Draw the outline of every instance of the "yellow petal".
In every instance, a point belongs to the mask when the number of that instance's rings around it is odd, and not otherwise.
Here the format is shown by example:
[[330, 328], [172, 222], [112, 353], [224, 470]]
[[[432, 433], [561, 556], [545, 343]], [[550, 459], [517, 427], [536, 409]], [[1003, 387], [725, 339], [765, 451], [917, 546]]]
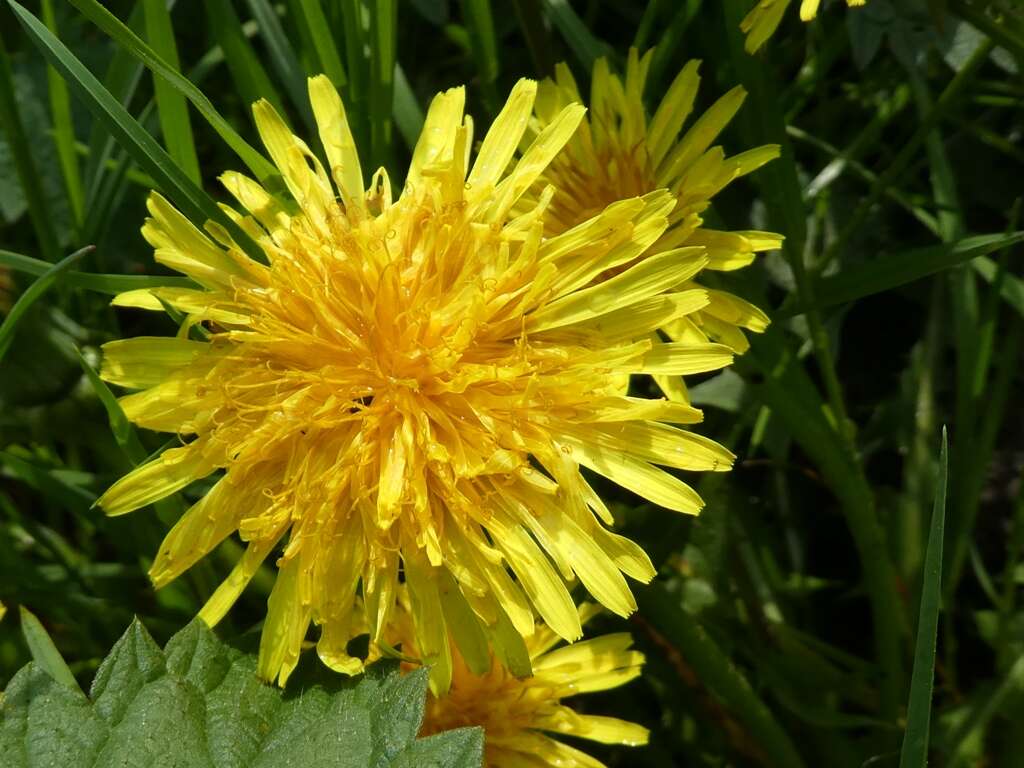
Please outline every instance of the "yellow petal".
[[136, 468], [119, 480], [101, 496], [97, 503], [110, 516], [125, 514], [164, 498], [180, 490], [192, 482], [207, 476], [216, 468], [216, 462], [203, 450], [204, 446], [198, 441], [185, 447], [168, 449], [155, 459]]
[[107, 382], [125, 387], [141, 389], [161, 384], [167, 377], [192, 363], [210, 351], [211, 345], [207, 343], [169, 337], [135, 337], [135, 338], [113, 341], [102, 345], [103, 357], [100, 376]]
[[700, 62], [692, 59], [686, 64], [673, 81], [658, 107], [650, 124], [647, 137], [648, 156], [652, 164], [657, 167], [665, 156], [692, 110], [700, 80], [698, 73]]
[[257, 666], [258, 676], [269, 681], [277, 680], [283, 688], [298, 662], [302, 644], [305, 638], [311, 618], [311, 608], [303, 603], [299, 596], [300, 558], [296, 557], [286, 561], [280, 566], [268, 603], [267, 615], [262, 629]]
[[513, 156], [527, 127], [537, 90], [537, 85], [535, 81], [523, 78], [519, 80], [513, 88], [509, 98], [484, 138], [471, 173], [466, 181], [473, 187], [484, 187], [496, 184], [501, 177]]
[[677, 342], [654, 344], [635, 371], [654, 374], [687, 375], [717, 370], [732, 364], [733, 352], [729, 347], [719, 344], [703, 344], [699, 345]]
[[343, 102], [327, 75], [319, 75], [309, 79], [308, 85], [311, 104], [332, 175], [344, 201], [346, 208], [365, 208], [363, 177], [359, 157], [347, 118]]
[[682, 248], [657, 254], [644, 259], [624, 272], [604, 282], [557, 299], [530, 316], [527, 321], [527, 329], [536, 332], [582, 322], [635, 304], [657, 293], [664, 291], [666, 287], [683, 282], [694, 276], [706, 263], [702, 248]]
[[236, 601], [268, 555], [276, 545], [286, 526], [282, 525], [277, 534], [262, 540], [250, 542], [247, 548], [226, 579], [218, 587], [199, 612], [198, 617], [211, 628], [216, 626]]

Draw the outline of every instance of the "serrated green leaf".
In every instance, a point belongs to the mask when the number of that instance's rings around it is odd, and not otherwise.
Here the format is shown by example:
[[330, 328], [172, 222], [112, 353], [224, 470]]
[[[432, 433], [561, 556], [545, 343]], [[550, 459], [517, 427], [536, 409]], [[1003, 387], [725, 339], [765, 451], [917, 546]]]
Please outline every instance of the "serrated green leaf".
[[193, 622], [172, 638], [162, 652], [140, 622], [134, 621], [99, 668], [88, 698], [56, 682], [33, 662], [21, 670], [11, 682], [0, 706], [0, 753], [6, 757], [5, 768], [45, 765], [54, 768], [157, 765], [178, 768], [405, 768], [427, 765], [443, 768], [476, 768], [482, 763], [483, 735], [481, 729], [459, 729], [416, 741], [422, 721], [428, 674], [424, 669], [403, 675], [396, 664], [378, 664], [360, 678], [342, 678], [321, 668], [303, 671], [294, 679], [300, 685], [283, 692], [257, 679], [255, 656], [222, 642], [200, 621]]

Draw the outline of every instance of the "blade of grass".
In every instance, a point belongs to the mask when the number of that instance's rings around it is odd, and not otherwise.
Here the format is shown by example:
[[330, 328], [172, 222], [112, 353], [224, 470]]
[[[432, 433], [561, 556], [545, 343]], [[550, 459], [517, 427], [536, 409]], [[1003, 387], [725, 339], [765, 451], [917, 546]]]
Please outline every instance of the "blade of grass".
[[262, 98], [266, 99], [280, 112], [284, 112], [283, 101], [262, 65], [260, 60], [242, 29], [242, 24], [238, 17], [230, 0], [208, 0], [203, 4], [212, 35], [224, 52], [225, 62], [240, 96], [249, 105]]
[[[75, 231], [80, 232], [82, 227], [84, 212], [84, 192], [76, 149], [76, 140], [67, 85], [52, 66], [47, 66], [47, 78], [55, 145], [59, 160]], [[57, 25], [52, 0], [42, 0], [42, 15], [44, 22], [53, 34], [58, 37]]]
[[15, 164], [16, 173], [26, 200], [29, 216], [33, 226], [40, 251], [48, 261], [55, 261], [59, 254], [59, 246], [54, 232], [50, 225], [49, 208], [42, 188], [38, 171], [30, 150], [29, 142], [20, 114], [9, 57], [0, 37], [0, 126], [7, 138]]
[[307, 128], [311, 131], [315, 131], [316, 126], [308, 96], [306, 81], [306, 74], [281, 24], [277, 13], [269, 0], [247, 0], [249, 9], [258, 25], [260, 35], [265, 44], [273, 67], [279, 79], [285, 86], [285, 91], [301, 116]]
[[[331, 31], [332, 27], [328, 22], [320, 0], [292, 0], [290, 6], [298, 24], [302, 26], [313, 45], [317, 60], [320, 66], [320, 71], [328, 76], [336, 88], [342, 88], [350, 82], [342, 58]], [[357, 57], [361, 55], [361, 49], [354, 52]], [[349, 35], [347, 27], [344, 34]], [[351, 58], [349, 68], [352, 69]]]
[[76, 691], [81, 690], [71, 671], [43, 626], [36, 616], [23, 606], [19, 606], [22, 633], [34, 661], [56, 681]]
[[496, 82], [500, 72], [500, 64], [498, 56], [498, 43], [495, 31], [490, 0], [462, 0], [463, 15], [465, 20], [470, 46], [476, 65], [476, 75], [481, 85], [482, 101], [487, 112], [492, 116], [496, 114], [499, 108], [499, 100], [496, 88]]
[[[1000, 294], [1003, 300], [1019, 314], [1024, 316], [1024, 281], [1012, 274], [1004, 273], [1001, 279]], [[1000, 271], [996, 261], [982, 255], [971, 262], [973, 269], [987, 282], [994, 284]]]
[[97, 119], [105, 121], [112, 133], [188, 218], [201, 227], [209, 219], [226, 228], [238, 245], [253, 259], [264, 262], [265, 256], [259, 246], [198, 187], [192, 182], [150, 135], [139, 126], [125, 110], [70, 51], [46, 29], [39, 20], [14, 0], [7, 0], [32, 41], [75, 89]]
[[138, 466], [146, 459], [147, 453], [119, 404], [116, 397], [82, 354], [80, 348], [74, 347], [83, 371], [104, 408], [107, 414], [110, 427], [115, 439], [133, 465]]
[[[845, 303], [887, 291], [962, 264], [971, 260], [1024, 241], [1024, 231], [1010, 234], [996, 234], [973, 236], [956, 242], [916, 249], [899, 254], [886, 255], [841, 271], [820, 280], [816, 292], [818, 309]], [[784, 308], [775, 314], [776, 319], [786, 318], [807, 311], [802, 306]]]
[[[186, 102], [181, 93], [159, 75], [153, 74], [157, 111], [165, 147], [171, 157], [194, 182], [200, 183], [201, 178], [196, 150]], [[147, 39], [152, 49], [168, 66], [176, 71], [180, 70], [180, 66], [171, 18], [165, 0], [143, 0], [144, 16]]]
[[763, 750], [769, 764], [781, 768], [800, 768], [804, 764], [794, 743], [772, 714], [770, 707], [760, 698], [740, 671], [707, 633], [697, 618], [681, 608], [679, 597], [669, 592], [662, 584], [657, 582], [637, 590], [636, 595], [643, 626], [648, 622], [657, 633], [659, 640], [669, 642], [698, 673], [701, 682], [745, 728], [748, 734]]
[[925, 567], [907, 717], [907, 724], [900, 755], [900, 768], [925, 768], [927, 764], [935, 664], [938, 621], [942, 590], [942, 569], [946, 495], [948, 472], [948, 448], [946, 431], [943, 427], [936, 491], [925, 559]]
[[[218, 112], [206, 96], [192, 83], [169, 64], [132, 31], [95, 0], [70, 0], [81, 13], [113, 39], [122, 48], [188, 99], [216, 132], [232, 149], [260, 181], [265, 185], [280, 174], [277, 169], [264, 157], [241, 137]], [[225, 49], [225, 57], [230, 65], [229, 50]], [[90, 74], [89, 79], [102, 89]], [[262, 94], [257, 93], [253, 101]]]
[[0, 361], [4, 356], [11, 344], [19, 321], [36, 300], [42, 297], [45, 293], [68, 268], [92, 250], [93, 246], [88, 246], [73, 253], [50, 267], [22, 293], [0, 325]]
[[[64, 277], [64, 282], [73, 287], [112, 295], [142, 288], [195, 288], [196, 284], [186, 277], [176, 277], [169, 275], [105, 275], [86, 272], [68, 272]], [[0, 251], [0, 265], [12, 270], [39, 277], [46, 274], [54, 265], [48, 262], [10, 251]]]
[[394, 89], [393, 110], [395, 123], [405, 143], [410, 150], [414, 148], [421, 132], [424, 120], [424, 113], [411, 88], [401, 66], [396, 63]]
[[[116, 143], [101, 121], [93, 120], [88, 141], [89, 150], [85, 166], [85, 179], [86, 197], [85, 208], [87, 221], [92, 207], [92, 203], [100, 187]], [[128, 108], [142, 78], [144, 67], [124, 47], [117, 47], [103, 78], [104, 87], [124, 106]], [[144, 19], [141, 2], [136, 2], [125, 25], [134, 33], [143, 34]]]
[[988, 39], [975, 52], [963, 67], [952, 79], [926, 114], [922, 116], [913, 135], [894, 157], [888, 161], [885, 171], [879, 174], [876, 182], [851, 215], [832, 243], [825, 251], [815, 266], [816, 271], [822, 273], [844, 250], [851, 237], [862, 228], [875, 205], [885, 195], [885, 190], [895, 182], [918, 156], [918, 151], [931, 131], [959, 100], [965, 89], [970, 85], [981, 66], [987, 59], [993, 45]]
[[541, 6], [541, 0], [513, 0], [516, 15], [538, 77], [546, 77], [551, 75], [554, 70], [553, 46], [550, 34], [544, 22]]
[[552, 24], [559, 32], [567, 43], [583, 69], [589, 74], [592, 70], [595, 61], [602, 57], [615, 58], [614, 52], [610, 46], [593, 35], [566, 0], [543, 0], [543, 5]]
[[370, 169], [390, 165], [392, 146], [393, 124], [394, 80], [396, 60], [397, 30], [397, 0], [374, 0], [370, 6], [370, 51], [371, 57], [368, 96], [370, 127]]

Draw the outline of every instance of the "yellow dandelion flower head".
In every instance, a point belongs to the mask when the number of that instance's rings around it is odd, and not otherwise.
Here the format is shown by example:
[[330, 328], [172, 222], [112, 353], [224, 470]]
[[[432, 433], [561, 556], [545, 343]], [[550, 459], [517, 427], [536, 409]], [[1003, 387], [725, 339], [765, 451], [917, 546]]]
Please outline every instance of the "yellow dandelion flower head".
[[[516, 677], [494, 658], [476, 670], [455, 650], [451, 688], [444, 694], [429, 693], [421, 732], [422, 736], [461, 727], [483, 726], [485, 734], [484, 768], [544, 768], [555, 765], [565, 768], [594, 768], [604, 764], [578, 749], [558, 740], [555, 736], [564, 735], [609, 744], [636, 746], [647, 744], [649, 731], [640, 725], [613, 717], [579, 713], [561, 701], [566, 698], [616, 688], [640, 676], [645, 656], [633, 648], [629, 633], [610, 634], [561, 646], [559, 636], [541, 624], [525, 643], [533, 671], [532, 676]], [[390, 633], [407, 651], [416, 648], [404, 610]], [[598, 611], [591, 603], [579, 607], [580, 622], [584, 623]]]
[[[740, 26], [741, 30], [746, 36], [745, 47], [748, 53], [755, 53], [775, 32], [791, 0], [758, 0], [756, 4], [742, 21]], [[815, 18], [820, 5], [820, 0], [801, 0], [799, 12], [801, 20], [806, 22]], [[865, 6], [867, 0], [845, 0], [849, 7]]]
[[[598, 59], [592, 75], [589, 114], [561, 154], [557, 155], [533, 190], [539, 194], [543, 184], [553, 184], [555, 192], [546, 221], [547, 235], [557, 235], [589, 218], [623, 194], [641, 195], [665, 188], [677, 199], [669, 218], [670, 227], [646, 253], [647, 257], [669, 249], [687, 246], [705, 247], [708, 270], [735, 270], [752, 263], [757, 252], [778, 248], [782, 238], [777, 234], [753, 231], [719, 231], [703, 227], [702, 213], [708, 209], [714, 196], [732, 181], [759, 168], [779, 154], [778, 145], [766, 145], [729, 157], [713, 142], [738, 111], [747, 95], [741, 86], [726, 93], [684, 131], [684, 127], [692, 113], [699, 85], [699, 61], [691, 61], [682, 68], [649, 120], [643, 99], [653, 49], [642, 56], [631, 48], [624, 79], [610, 71], [606, 59]], [[741, 329], [760, 332], [768, 326], [768, 317], [757, 307], [724, 291], [711, 290], [707, 308], [661, 328], [673, 340], [697, 342], [720, 341], [740, 353], [750, 347]], [[535, 109], [534, 131], [543, 130], [567, 104], [582, 101], [577, 85], [567, 65], [558, 65], [555, 80], [542, 82]], [[667, 393], [685, 397], [681, 381], [664, 382]]]
[[668, 343], [648, 337], [656, 326], [705, 307], [709, 294], [682, 286], [708, 261], [703, 247], [680, 248], [638, 263], [597, 286], [595, 275], [631, 263], [664, 233], [673, 201], [664, 191], [623, 200], [560, 236], [542, 237], [552, 190], [522, 213], [512, 210], [572, 135], [584, 111], [569, 104], [539, 133], [517, 162], [512, 162], [533, 108], [537, 84], [520, 80], [469, 166], [473, 124], [464, 114], [464, 89], [451, 89], [433, 99], [400, 196], [393, 198], [387, 174], [379, 170], [367, 192], [341, 100], [326, 76], [310, 80], [310, 95], [330, 172], [265, 101], [253, 106], [257, 128], [292, 197], [284, 202], [238, 172], [221, 178], [244, 212], [224, 208], [266, 253], [267, 265], [249, 259], [220, 227], [199, 231], [159, 195], [151, 195], [144, 233], [159, 261], [193, 278], [198, 287], [133, 291], [115, 298], [116, 305], [156, 310], [168, 305], [189, 316], [178, 338], [134, 338], [105, 344], [102, 374], [110, 383], [139, 390], [120, 399], [128, 419], [147, 429], [177, 433], [184, 442], [124, 476], [99, 499], [108, 514], [129, 513], [223, 469], [213, 485], [168, 533], [149, 572], [157, 587], [168, 583], [236, 531], [248, 548], [199, 615], [211, 626], [221, 619], [271, 552], [278, 566], [260, 646], [259, 673], [283, 684], [295, 666], [310, 624], [320, 625], [317, 653], [335, 671], [357, 673], [364, 662], [345, 651], [350, 638], [366, 632], [377, 641], [390, 620], [400, 582], [409, 588], [417, 645], [442, 691], [451, 675], [448, 634], [483, 632], [491, 643], [534, 632], [535, 612], [562, 638], [577, 639], [582, 629], [567, 585], [577, 579], [602, 603], [623, 616], [636, 608], [623, 574], [647, 582], [655, 572], [641, 547], [609, 530], [611, 514], [580, 471], [583, 466], [666, 508], [695, 514], [703, 504], [691, 487], [657, 465], [689, 470], [727, 470], [735, 457], [720, 445], [674, 425], [696, 423], [702, 414], [685, 404], [623, 396], [619, 382], [631, 374], [679, 375], [718, 369], [730, 363], [733, 352], [723, 345]]

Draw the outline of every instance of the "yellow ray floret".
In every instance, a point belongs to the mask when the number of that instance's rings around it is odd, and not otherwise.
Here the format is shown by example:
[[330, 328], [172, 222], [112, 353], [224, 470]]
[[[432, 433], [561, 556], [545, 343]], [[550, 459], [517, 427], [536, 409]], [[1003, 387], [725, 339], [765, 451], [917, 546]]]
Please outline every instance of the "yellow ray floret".
[[[756, 4], [742, 21], [740, 26], [741, 30], [746, 36], [745, 47], [748, 53], [755, 53], [775, 32], [791, 0], [757, 0]], [[801, 20], [805, 22], [815, 19], [821, 0], [801, 0], [799, 11]], [[866, 4], [866, 0], [846, 0], [848, 7], [862, 6]]]
[[[213, 474], [217, 482], [171, 529], [152, 565], [151, 578], [162, 587], [236, 532], [248, 549], [199, 615], [212, 625], [221, 619], [268, 556], [278, 567], [260, 647], [259, 672], [283, 683], [294, 668], [311, 622], [320, 626], [317, 653], [334, 670], [356, 673], [364, 661], [348, 656], [347, 641], [362, 632], [379, 641], [393, 611], [400, 582], [409, 588], [416, 642], [442, 691], [451, 673], [447, 636], [453, 622], [498, 647], [532, 631], [538, 614], [561, 638], [577, 639], [582, 629], [568, 587], [576, 580], [621, 616], [636, 609], [625, 576], [647, 582], [655, 572], [641, 548], [608, 530], [612, 517], [580, 470], [587, 468], [669, 509], [695, 515], [703, 502], [673, 470], [727, 470], [735, 458], [727, 449], [674, 425], [698, 423], [700, 412], [682, 403], [625, 397], [618, 382], [634, 373], [670, 376], [721, 369], [732, 361], [732, 349], [709, 341], [665, 343], [651, 333], [713, 308], [714, 294], [689, 283], [715, 248], [688, 244], [646, 261], [640, 258], [667, 230], [675, 201], [666, 191], [647, 192], [612, 205], [561, 234], [544, 237], [553, 191], [545, 189], [529, 207], [521, 201], [580, 125], [584, 109], [572, 103], [558, 110], [514, 163], [532, 109], [537, 84], [521, 80], [470, 164], [473, 125], [463, 114], [463, 89], [448, 90], [433, 101], [403, 189], [396, 200], [383, 170], [364, 193], [359, 163], [339, 97], [325, 77], [309, 82], [327, 168], [264, 101], [253, 107], [258, 130], [294, 201], [280, 201], [242, 174], [225, 174], [224, 183], [243, 211], [224, 208], [266, 253], [267, 265], [251, 261], [217, 226], [201, 232], [154, 192], [143, 232], [161, 261], [191, 277], [199, 287], [123, 293], [114, 303], [144, 309], [175, 308], [206, 329], [198, 338], [133, 338], [106, 344], [101, 374], [110, 382], [137, 390], [120, 400], [127, 417], [143, 428], [178, 434], [183, 443], [123, 477], [99, 499], [108, 514], [126, 514]], [[745, 322], [752, 309], [732, 300], [715, 310], [724, 322]], [[594, 279], [607, 270], [617, 274], [602, 288]]]
[[[616, 688], [640, 676], [645, 656], [632, 648], [632, 638], [626, 633], [610, 634], [559, 647], [559, 637], [542, 624], [526, 641], [523, 652], [532, 666], [533, 676], [516, 677], [484, 651], [477, 660], [463, 653], [464, 643], [453, 651], [453, 673], [450, 689], [444, 694], [429, 693], [421, 735], [428, 735], [459, 727], [478, 726], [485, 730], [484, 768], [603, 768], [604, 764], [584, 752], [555, 738], [561, 735], [608, 744], [639, 746], [648, 743], [649, 730], [638, 724], [612, 717], [579, 713], [561, 701], [565, 698]], [[419, 656], [406, 610], [401, 609], [390, 635], [395, 645], [401, 644], [402, 652]], [[596, 613], [594, 605], [583, 605], [577, 614], [582, 624]]]
[[[625, 196], [641, 196], [666, 188], [676, 200], [668, 215], [669, 226], [643, 254], [654, 274], [677, 273], [676, 289], [698, 290], [699, 273], [704, 270], [734, 270], [752, 263], [757, 252], [778, 248], [782, 237], [771, 233], [744, 231], [727, 232], [704, 228], [702, 216], [716, 194], [733, 181], [778, 156], [779, 147], [770, 144], [729, 157], [714, 142], [742, 105], [746, 94], [740, 86], [729, 91], [689, 125], [699, 85], [698, 62], [690, 61], [677, 76], [652, 115], [646, 113], [643, 99], [652, 50], [641, 56], [631, 49], [624, 79], [613, 73], [604, 59], [598, 61], [593, 72], [589, 114], [562, 152], [550, 164], [522, 205], [535, 205], [547, 184], [556, 190], [545, 219], [545, 235], [552, 237], [584, 228], [598, 216], [609, 216], [609, 205]], [[705, 292], [705, 306], [651, 326], [667, 333], [687, 331], [686, 338], [697, 343], [719, 342], [740, 353], [750, 346], [741, 329], [758, 332], [767, 327], [768, 317], [755, 307], [724, 292]], [[541, 132], [569, 104], [582, 100], [569, 68], [559, 64], [555, 80], [541, 83], [531, 129]], [[625, 262], [623, 267], [601, 266], [587, 273], [591, 291], [612, 290], [623, 268], [633, 263]], [[685, 389], [678, 379], [659, 379], [666, 382], [666, 393], [685, 398]], [[585, 298], [575, 295], [569, 301], [582, 304]]]

